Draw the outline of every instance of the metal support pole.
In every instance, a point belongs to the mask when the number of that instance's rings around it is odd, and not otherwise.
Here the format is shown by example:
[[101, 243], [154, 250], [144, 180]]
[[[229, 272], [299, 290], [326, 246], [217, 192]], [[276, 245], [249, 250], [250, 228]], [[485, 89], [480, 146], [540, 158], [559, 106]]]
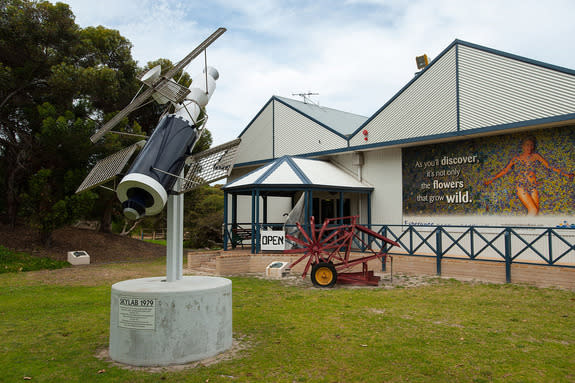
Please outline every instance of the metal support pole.
[[167, 241], [166, 278], [167, 282], [173, 282], [182, 279], [183, 247], [183, 194], [179, 195], [171, 195], [168, 197], [167, 210]]
[[[166, 265], [166, 282], [172, 282], [183, 279], [183, 221], [184, 199], [183, 193], [175, 195], [169, 195], [167, 206], [167, 242], [166, 250], [167, 254]], [[174, 186], [174, 190], [179, 190], [181, 181], [179, 178]]]

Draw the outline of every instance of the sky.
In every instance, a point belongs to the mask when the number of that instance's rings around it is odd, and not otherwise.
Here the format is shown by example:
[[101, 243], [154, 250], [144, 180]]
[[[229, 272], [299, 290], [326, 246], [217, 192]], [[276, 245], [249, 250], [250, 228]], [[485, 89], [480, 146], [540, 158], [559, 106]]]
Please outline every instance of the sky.
[[[398, 92], [417, 72], [415, 57], [426, 53], [431, 60], [457, 39], [570, 69], [575, 69], [575, 51], [573, 47], [575, 2], [571, 0], [509, 0], [503, 1], [469, 0], [249, 0], [62, 0], [70, 6], [80, 27], [101, 26], [117, 30], [133, 44], [132, 55], [141, 67], [158, 58], [167, 58], [176, 63], [219, 27], [224, 27], [228, 30], [207, 49], [208, 64], [217, 68], [220, 73], [216, 91], [207, 107], [209, 117], [207, 127], [217, 145], [233, 139], [239, 135], [273, 95], [302, 100], [297, 94], [306, 92], [319, 93], [310, 98], [319, 105], [369, 117]], [[202, 55], [186, 68], [191, 76], [202, 72], [204, 60]]]

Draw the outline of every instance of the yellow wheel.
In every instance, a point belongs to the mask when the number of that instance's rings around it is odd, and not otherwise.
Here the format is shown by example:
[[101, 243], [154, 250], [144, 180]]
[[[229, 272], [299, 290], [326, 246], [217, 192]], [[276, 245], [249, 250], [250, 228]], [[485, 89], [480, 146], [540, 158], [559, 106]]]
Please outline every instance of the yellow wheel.
[[312, 267], [311, 278], [313, 284], [317, 287], [333, 287], [337, 280], [337, 273], [333, 264], [325, 262], [321, 262]]

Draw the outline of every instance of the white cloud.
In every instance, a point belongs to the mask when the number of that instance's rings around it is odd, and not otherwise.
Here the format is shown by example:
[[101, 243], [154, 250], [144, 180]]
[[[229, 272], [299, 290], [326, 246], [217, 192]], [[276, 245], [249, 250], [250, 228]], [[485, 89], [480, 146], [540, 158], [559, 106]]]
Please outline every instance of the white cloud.
[[[148, 61], [164, 57], [176, 62], [218, 27], [223, 26], [229, 29], [208, 51], [208, 62], [220, 70], [221, 75], [216, 92], [208, 108], [210, 116], [208, 126], [218, 144], [237, 136], [273, 94], [292, 98], [292, 93], [307, 91], [320, 93], [319, 100], [322, 105], [369, 116], [385, 103], [411, 79], [416, 71], [415, 56], [425, 53], [433, 59], [456, 38], [515, 54], [565, 67], [573, 67], [575, 53], [570, 48], [575, 26], [570, 19], [575, 12], [575, 3], [565, 0], [531, 1], [447, 0], [429, 1], [373, 0], [349, 0], [345, 1], [261, 0], [246, 1], [152, 0], [63, 0], [70, 4], [81, 26], [103, 25], [118, 30], [134, 44], [133, 55], [142, 66]], [[190, 65], [189, 71], [192, 75], [201, 70], [203, 59]]]

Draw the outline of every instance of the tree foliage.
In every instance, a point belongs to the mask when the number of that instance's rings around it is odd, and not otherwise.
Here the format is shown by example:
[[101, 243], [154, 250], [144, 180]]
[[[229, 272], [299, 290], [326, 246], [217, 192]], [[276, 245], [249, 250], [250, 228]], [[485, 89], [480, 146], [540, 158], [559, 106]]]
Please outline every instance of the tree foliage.
[[222, 232], [224, 201], [223, 192], [219, 187], [206, 185], [194, 190], [187, 194], [184, 200], [185, 210], [184, 225], [191, 235], [185, 246], [190, 248], [213, 247], [222, 243]]
[[[104, 228], [109, 228], [115, 217], [119, 217], [119, 204], [114, 194], [103, 190], [77, 195], [73, 193], [95, 162], [135, 142], [137, 138], [108, 134], [94, 146], [89, 139], [98, 127], [129, 103], [140, 87], [137, 76], [160, 62], [164, 71], [173, 66], [169, 60], [162, 59], [151, 62], [144, 68], [139, 68], [131, 55], [132, 44], [117, 31], [100, 26], [81, 28], [76, 24], [74, 15], [67, 4], [30, 0], [0, 0], [0, 190], [5, 197], [0, 203], [3, 219], [14, 226], [18, 216], [38, 229], [45, 243], [49, 243], [51, 231], [80, 217], [92, 208], [92, 216], [101, 219]], [[152, 102], [126, 118], [113, 130], [139, 134], [150, 134], [165, 109]], [[206, 129], [194, 152], [206, 149], [211, 145], [211, 136]], [[186, 73], [178, 74], [180, 83], [187, 86], [192, 81]]]

